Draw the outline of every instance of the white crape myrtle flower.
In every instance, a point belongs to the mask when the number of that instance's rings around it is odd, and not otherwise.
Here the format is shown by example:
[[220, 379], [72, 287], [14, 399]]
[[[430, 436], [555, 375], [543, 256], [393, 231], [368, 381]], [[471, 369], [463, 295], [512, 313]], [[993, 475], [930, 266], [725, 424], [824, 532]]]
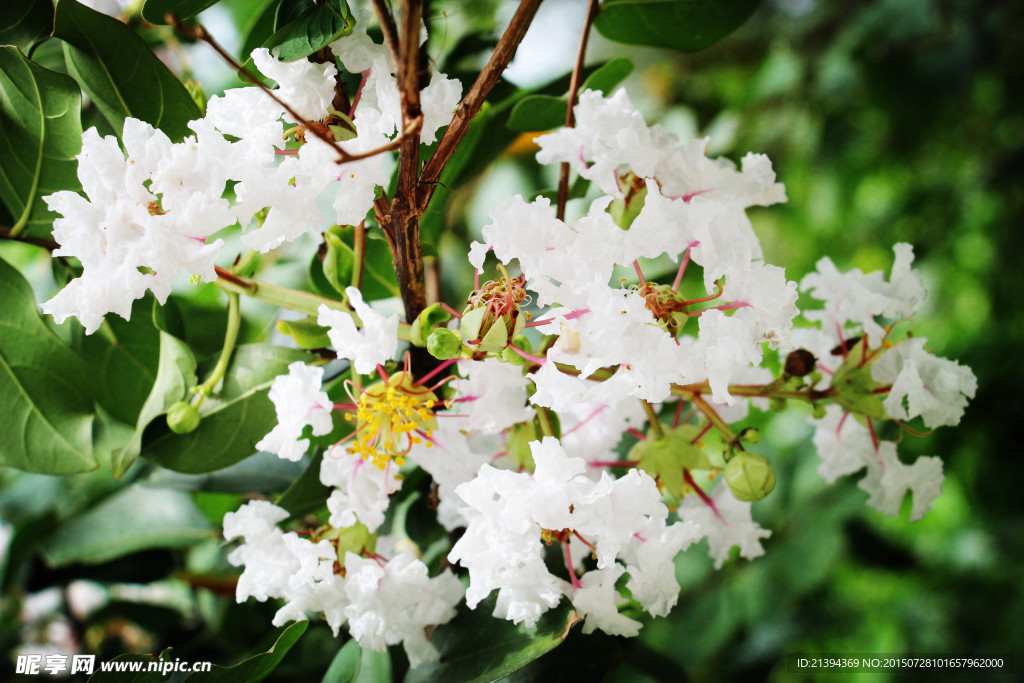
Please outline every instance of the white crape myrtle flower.
[[699, 525], [692, 521], [678, 522], [668, 526], [663, 519], [652, 518], [630, 538], [620, 555], [630, 576], [626, 586], [633, 596], [652, 616], [666, 616], [676, 604], [681, 586], [676, 579], [674, 557], [702, 537]]
[[841, 475], [852, 474], [866, 467], [866, 475], [857, 486], [871, 495], [867, 504], [892, 517], [898, 514], [903, 499], [908, 491], [912, 492], [914, 501], [910, 520], [915, 521], [923, 518], [941, 492], [941, 486], [944, 480], [942, 460], [933, 456], [921, 456], [911, 465], [905, 465], [898, 459], [895, 443], [881, 441], [876, 443], [868, 429], [838, 406], [830, 405], [821, 419], [809, 419], [810, 424], [816, 427], [813, 441], [823, 462], [817, 470], [831, 485]]
[[301, 439], [305, 426], [311, 426], [313, 435], [318, 436], [326, 435], [332, 428], [331, 412], [334, 404], [321, 388], [324, 369], [307, 365], [300, 360], [289, 365], [287, 374], [277, 376], [270, 386], [269, 397], [275, 407], [278, 424], [255, 447], [260, 450], [274, 453], [285, 460], [298, 461], [305, 454], [309, 446], [309, 439]]
[[715, 569], [720, 569], [729, 556], [732, 547], [738, 546], [743, 557], [749, 560], [764, 555], [764, 550], [760, 540], [770, 536], [771, 532], [762, 528], [753, 521], [751, 515], [751, 503], [740, 501], [734, 497], [727, 485], [719, 482], [708, 500], [714, 505], [709, 504], [696, 495], [686, 496], [677, 510], [681, 519], [695, 522], [699, 526], [700, 536], [708, 539], [710, 556], [715, 559]]
[[912, 246], [906, 243], [899, 243], [894, 246], [895, 258], [888, 282], [879, 270], [868, 274], [856, 268], [844, 273], [839, 271], [829, 257], [824, 257], [816, 263], [817, 271], [804, 276], [800, 288], [825, 304], [822, 310], [807, 310], [802, 313], [808, 320], [819, 321], [826, 332], [845, 330], [847, 323], [853, 323], [864, 331], [875, 345], [879, 344], [885, 332], [875, 317], [898, 318], [911, 315], [916, 305], [924, 298], [925, 292], [918, 273], [911, 268], [914, 256]]
[[570, 598], [574, 607], [584, 620], [583, 633], [588, 634], [598, 629], [610, 635], [633, 637], [638, 636], [642, 624], [618, 612], [617, 605], [625, 602], [616, 589], [615, 583], [626, 570], [623, 566], [616, 564], [606, 568], [587, 572], [580, 580], [581, 586], [572, 590]]
[[[260, 72], [278, 84], [276, 95], [289, 104], [304, 120], [317, 120], [323, 118], [334, 97], [335, 85], [334, 79], [337, 74], [337, 68], [332, 63], [315, 63], [304, 59], [288, 62], [282, 62], [267, 48], [260, 47], [252, 51], [251, 58]], [[286, 113], [285, 117], [293, 123], [299, 123]]]
[[[557, 410], [562, 424], [561, 444], [570, 457], [584, 458], [588, 463], [616, 461], [618, 456], [615, 450], [628, 427], [641, 427], [647, 419], [640, 401], [627, 398], [611, 405], [578, 401], [568, 401], [563, 410]], [[598, 471], [595, 467], [589, 470], [596, 476]]]
[[345, 610], [351, 634], [362, 647], [380, 652], [385, 651], [387, 645], [402, 643], [413, 668], [437, 660], [440, 654], [426, 638], [425, 627], [446, 623], [456, 615], [455, 605], [463, 598], [463, 586], [448, 569], [436, 577], [429, 577], [427, 567], [409, 551], [403, 551], [384, 564], [374, 559], [360, 557], [350, 552], [345, 557], [346, 578], [345, 590], [349, 603]]
[[[648, 543], [645, 533], [677, 551], [693, 539], [692, 524], [680, 522], [665, 530], [668, 513], [654, 479], [635, 468], [617, 480], [604, 471], [596, 481], [585, 475], [586, 461], [569, 457], [554, 436], [530, 443], [536, 469], [533, 474], [502, 471], [485, 464], [475, 479], [455, 489], [468, 506], [463, 512], [470, 525], [448, 556], [469, 569], [471, 576], [466, 602], [473, 607], [494, 589], [499, 589], [496, 616], [532, 624], [546, 611], [556, 605], [562, 593], [591, 617], [592, 628], [607, 628], [612, 633], [632, 632], [635, 623], [615, 618], [613, 612], [620, 599], [607, 583], [622, 574], [621, 556], [637, 567], [645, 607], [660, 612], [671, 590], [663, 563], [671, 565], [674, 554], [638, 553], [637, 544]], [[554, 577], [543, 562], [543, 534], [571, 532], [592, 549], [598, 568], [570, 584]]]
[[532, 419], [535, 411], [527, 405], [527, 379], [519, 368], [496, 358], [487, 358], [481, 361], [460, 361], [458, 370], [467, 377], [457, 383], [460, 402], [452, 404], [444, 415], [461, 416], [455, 420], [459, 428], [468, 432], [477, 432], [485, 434], [496, 434], [518, 423]]
[[262, 602], [271, 597], [282, 597], [288, 592], [290, 578], [299, 564], [285, 542], [284, 535], [276, 525], [288, 517], [287, 511], [268, 502], [256, 500], [245, 504], [238, 511], [226, 514], [223, 523], [225, 540], [231, 540], [242, 536], [244, 543], [233, 550], [227, 558], [232, 565], [245, 567], [236, 587], [236, 600], [241, 603], [251, 596]]
[[913, 495], [913, 505], [909, 521], [920, 521], [932, 507], [936, 498], [941, 494], [941, 487], [944, 480], [943, 465], [940, 458], [932, 456], [921, 456], [911, 465], [905, 465], [898, 459], [895, 444], [881, 441], [873, 459], [868, 465], [867, 475], [858, 483], [858, 487], [870, 494], [867, 504], [890, 516], [897, 515], [905, 495], [909, 490]]
[[[54, 238], [62, 245], [53, 255], [77, 257], [83, 264], [83, 273], [41, 307], [59, 323], [71, 316], [77, 317], [89, 334], [95, 331], [108, 311], [129, 318], [133, 301], [150, 289], [162, 304], [170, 293], [172, 282], [182, 268], [206, 281], [215, 280], [214, 263], [223, 241], [219, 240], [207, 245], [206, 238], [216, 231], [234, 222], [226, 201], [220, 199], [220, 192], [189, 194], [189, 202], [173, 201], [170, 207], [160, 207], [160, 197], [142, 185], [156, 173], [159, 160], [153, 149], [170, 149], [168, 138], [143, 122], [128, 118], [125, 123], [125, 154], [111, 135], [102, 139], [93, 127], [84, 132], [78, 175], [88, 200], [75, 192], [63, 191], [44, 197], [48, 207], [63, 216], [54, 221]], [[191, 139], [182, 145], [189, 145], [195, 160], [186, 167], [214, 164]], [[163, 172], [160, 185], [170, 184], [169, 177]]]
[[327, 506], [331, 515], [328, 523], [337, 528], [347, 528], [360, 521], [371, 532], [376, 531], [384, 521], [391, 494], [400, 489], [402, 481], [397, 467], [391, 459], [383, 470], [358, 455], [346, 453], [342, 448], [334, 447], [326, 453], [321, 463], [320, 480], [324, 485], [335, 487], [327, 501]]
[[364, 302], [360, 291], [354, 287], [347, 287], [346, 293], [351, 304], [362, 323], [362, 331], [358, 330], [350, 314], [321, 305], [319, 309], [318, 324], [328, 327], [328, 336], [339, 357], [351, 360], [357, 372], [361, 374], [369, 374], [375, 370], [376, 366], [393, 358], [397, 350], [398, 339], [397, 334], [399, 320], [397, 315], [384, 316], [376, 311]]
[[969, 398], [973, 398], [977, 389], [977, 379], [971, 369], [956, 362], [936, 356], [925, 349], [926, 339], [921, 336], [904, 340], [884, 353], [872, 366], [872, 377], [880, 383], [891, 385], [891, 389], [883, 404], [890, 417], [903, 420], [908, 420], [920, 415], [928, 427], [953, 426], [960, 422]]
[[842, 408], [833, 404], [826, 407], [824, 416], [820, 419], [810, 418], [809, 423], [816, 428], [812, 440], [822, 461], [817, 471], [829, 484], [833, 484], [840, 476], [856, 472], [873, 460], [875, 453], [870, 431]]

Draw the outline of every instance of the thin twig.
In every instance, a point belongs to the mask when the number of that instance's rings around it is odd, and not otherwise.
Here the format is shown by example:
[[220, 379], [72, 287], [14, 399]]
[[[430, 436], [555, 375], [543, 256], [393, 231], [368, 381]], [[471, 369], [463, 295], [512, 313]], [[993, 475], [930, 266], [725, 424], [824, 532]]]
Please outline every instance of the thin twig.
[[[583, 27], [576, 60], [571, 78], [568, 99], [565, 127], [570, 128], [574, 126], [574, 108], [583, 70], [587, 45], [591, 27], [598, 10], [598, 0], [590, 0], [586, 19]], [[556, 216], [558, 220], [564, 220], [569, 190], [570, 164], [564, 161], [561, 165], [557, 202], [557, 211]]]
[[21, 235], [12, 235], [12, 228], [0, 225], [0, 239], [6, 239], [35, 245], [46, 249], [52, 252], [60, 248], [61, 245], [53, 239], [28, 237]]
[[499, 82], [504, 71], [526, 33], [539, 7], [541, 0], [522, 0], [508, 27], [500, 39], [487, 63], [456, 110], [453, 118], [442, 137], [434, 153], [424, 166], [420, 175], [419, 209], [425, 210], [445, 166], [468, 131], [472, 121], [479, 111], [492, 88]]
[[399, 43], [396, 25], [392, 13], [385, 0], [373, 0], [374, 8], [379, 18], [384, 39], [396, 68], [400, 57]]

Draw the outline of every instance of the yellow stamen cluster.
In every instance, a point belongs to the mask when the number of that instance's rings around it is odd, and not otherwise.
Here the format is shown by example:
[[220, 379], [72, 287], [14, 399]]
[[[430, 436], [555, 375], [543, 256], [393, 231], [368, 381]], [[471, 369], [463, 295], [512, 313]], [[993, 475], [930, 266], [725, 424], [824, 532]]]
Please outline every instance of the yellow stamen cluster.
[[[413, 446], [424, 442], [418, 432], [430, 437], [437, 425], [432, 409], [439, 403], [435, 394], [423, 387], [414, 386], [411, 376], [403, 371], [391, 375], [387, 380], [370, 386], [358, 398], [356, 414], [357, 430], [348, 448], [349, 452], [358, 455], [383, 471], [392, 457], [399, 466], [404, 465], [404, 457]], [[434, 444], [428, 439], [425, 446], [429, 448]], [[354, 416], [347, 414], [345, 419], [352, 420]]]

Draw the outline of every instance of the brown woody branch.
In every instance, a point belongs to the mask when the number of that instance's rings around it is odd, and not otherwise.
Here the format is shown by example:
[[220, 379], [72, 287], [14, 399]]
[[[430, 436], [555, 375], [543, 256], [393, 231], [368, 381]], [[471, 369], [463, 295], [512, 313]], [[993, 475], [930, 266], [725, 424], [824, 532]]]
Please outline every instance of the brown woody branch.
[[43, 238], [36, 238], [20, 235], [12, 235], [12, 228], [5, 226], [0, 226], [0, 239], [4, 239], [31, 244], [44, 248], [52, 252], [62, 246], [53, 239]]
[[479, 111], [492, 88], [497, 84], [516, 51], [535, 15], [542, 0], [522, 0], [508, 27], [500, 39], [487, 63], [456, 110], [453, 119], [440, 140], [434, 153], [424, 166], [420, 176], [419, 211], [424, 211], [431, 198], [441, 174], [458, 145], [467, 133], [473, 119]]
[[[598, 12], [598, 0], [590, 0], [587, 14], [582, 31], [580, 42], [570, 84], [565, 127], [569, 128], [574, 125], [574, 108], [583, 70], [587, 45], [592, 23]], [[569, 190], [570, 164], [564, 161], [561, 165], [557, 201], [557, 209], [556, 216], [558, 220], [564, 220]]]

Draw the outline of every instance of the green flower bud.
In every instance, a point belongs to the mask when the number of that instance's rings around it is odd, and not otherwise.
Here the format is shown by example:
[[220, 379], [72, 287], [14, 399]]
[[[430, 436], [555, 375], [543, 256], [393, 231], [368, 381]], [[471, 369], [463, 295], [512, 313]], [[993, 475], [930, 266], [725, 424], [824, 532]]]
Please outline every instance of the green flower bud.
[[451, 314], [442, 307], [440, 303], [435, 303], [422, 311], [413, 322], [410, 329], [411, 342], [417, 346], [425, 346], [430, 335], [438, 326], [446, 322], [451, 318]]
[[777, 412], [784, 412], [789, 404], [785, 398], [771, 398], [770, 401], [770, 410]]
[[812, 414], [815, 419], [821, 419], [825, 417], [826, 413], [826, 408], [823, 404], [819, 403], [812, 403]]
[[377, 539], [376, 534], [371, 534], [365, 525], [357, 521], [352, 527], [336, 530], [338, 561], [344, 566], [345, 555], [348, 551], [358, 555], [365, 549], [373, 553]]
[[744, 451], [740, 451], [731, 458], [726, 465], [724, 472], [724, 478], [732, 493], [737, 499], [747, 502], [754, 502], [762, 499], [770, 493], [775, 487], [776, 479], [774, 472], [767, 459], [758, 454]]
[[179, 401], [171, 406], [167, 414], [166, 418], [168, 426], [172, 431], [178, 434], [186, 434], [195, 430], [198, 426], [201, 420], [198, 410], [190, 404], [183, 401]]
[[462, 335], [457, 331], [453, 331], [443, 328], [439, 328], [432, 331], [426, 341], [426, 346], [429, 353], [434, 357], [440, 360], [446, 360], [457, 357], [461, 354], [462, 348]]

